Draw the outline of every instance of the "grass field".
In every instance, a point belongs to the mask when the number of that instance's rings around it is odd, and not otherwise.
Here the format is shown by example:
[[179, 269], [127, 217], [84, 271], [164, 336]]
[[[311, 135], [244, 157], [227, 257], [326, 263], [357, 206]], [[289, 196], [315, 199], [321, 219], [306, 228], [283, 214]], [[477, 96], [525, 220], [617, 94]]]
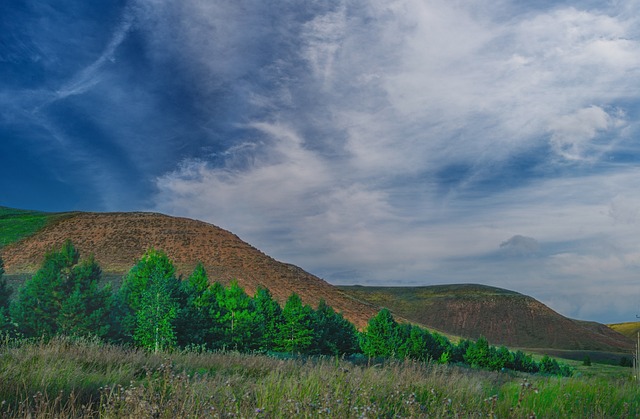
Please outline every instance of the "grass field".
[[585, 367], [576, 364], [577, 377], [564, 378], [482, 371], [454, 366], [409, 362], [369, 363], [365, 358], [355, 361], [327, 358], [285, 359], [257, 354], [180, 352], [156, 354], [93, 342], [55, 339], [50, 342], [25, 342], [6, 340], [0, 346], [0, 417], [106, 417], [331, 417], [342, 418], [387, 417], [635, 417], [640, 415], [640, 385], [631, 379], [629, 369], [611, 366]]
[[23, 210], [19, 210], [0, 206], [0, 248], [29, 236], [35, 233], [44, 227], [50, 222], [65, 216], [69, 216], [69, 213], [47, 213], [35, 211]]

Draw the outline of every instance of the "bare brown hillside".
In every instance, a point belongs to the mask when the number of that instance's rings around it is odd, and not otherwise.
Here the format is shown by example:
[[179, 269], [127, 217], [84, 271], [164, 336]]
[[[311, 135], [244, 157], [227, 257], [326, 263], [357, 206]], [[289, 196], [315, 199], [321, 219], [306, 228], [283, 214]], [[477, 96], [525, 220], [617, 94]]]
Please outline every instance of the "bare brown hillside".
[[303, 301], [315, 307], [321, 298], [359, 327], [363, 327], [371, 316], [378, 311], [374, 306], [358, 301], [322, 280], [295, 266], [279, 262], [241, 240], [235, 235], [211, 224], [184, 218], [179, 218], [151, 213], [75, 213], [53, 222], [32, 236], [7, 246], [2, 251], [6, 274], [12, 275], [36, 272], [47, 250], [60, 245], [67, 239], [71, 239], [82, 255], [94, 254], [106, 274], [125, 274], [150, 247], [165, 251], [174, 262], [180, 274], [187, 276], [199, 261], [205, 264], [210, 280], [225, 283], [236, 278], [249, 294], [253, 294], [258, 286], [267, 287], [282, 304], [292, 292], [299, 294]]

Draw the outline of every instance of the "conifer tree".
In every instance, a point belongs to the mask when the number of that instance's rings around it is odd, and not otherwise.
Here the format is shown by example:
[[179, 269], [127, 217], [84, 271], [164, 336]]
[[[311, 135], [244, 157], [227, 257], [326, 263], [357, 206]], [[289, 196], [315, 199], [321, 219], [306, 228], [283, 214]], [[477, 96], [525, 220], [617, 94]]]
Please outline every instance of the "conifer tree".
[[327, 305], [323, 298], [321, 299], [314, 313], [314, 325], [315, 331], [314, 338], [314, 342], [312, 346], [312, 352], [327, 355], [332, 355], [351, 354], [358, 351], [358, 347], [357, 332], [354, 325], [347, 320], [340, 314], [336, 313], [333, 308]]
[[401, 357], [425, 361], [429, 359], [430, 355], [428, 344], [429, 344], [430, 340], [429, 332], [415, 325], [404, 324], [398, 326], [399, 338], [402, 342], [400, 346]]
[[396, 357], [398, 354], [398, 326], [391, 313], [388, 309], [382, 309], [377, 315], [370, 319], [366, 328], [361, 337], [361, 347], [364, 354], [370, 357]]
[[227, 310], [223, 306], [223, 301], [225, 297], [225, 287], [218, 282], [213, 282], [202, 295], [202, 307], [207, 316], [205, 342], [207, 348], [214, 349], [221, 349], [229, 346], [225, 339], [226, 329], [226, 319]]
[[314, 338], [313, 315], [313, 309], [307, 305], [303, 305], [302, 301], [298, 295], [293, 293], [287, 300], [282, 312], [283, 320], [280, 331], [277, 344], [278, 349], [286, 352], [297, 353], [304, 353], [311, 345]]
[[58, 317], [58, 324], [61, 334], [80, 336], [94, 336], [105, 337], [109, 331], [109, 313], [112, 302], [112, 293], [110, 285], [102, 286], [98, 285], [102, 279], [102, 271], [92, 255], [87, 259], [82, 261], [72, 269], [72, 279], [67, 288], [67, 296], [60, 306], [60, 313]]
[[257, 289], [253, 299], [256, 316], [256, 337], [257, 349], [264, 351], [271, 350], [275, 347], [278, 340], [278, 331], [283, 321], [282, 314], [282, 309], [278, 303], [273, 298], [269, 290], [261, 287]]
[[208, 332], [208, 302], [206, 297], [206, 293], [209, 288], [207, 273], [202, 263], [198, 263], [194, 270], [187, 280], [182, 282], [183, 292], [185, 296], [185, 305], [181, 312], [181, 316], [177, 320], [177, 334], [178, 344], [184, 347], [190, 345], [205, 345]]
[[12, 317], [17, 325], [19, 331], [28, 336], [52, 336], [56, 334], [91, 335], [104, 336], [108, 329], [107, 318], [110, 304], [111, 292], [108, 287], [100, 288], [98, 284], [101, 279], [101, 270], [92, 256], [78, 265], [80, 254], [68, 239], [59, 250], [54, 249], [48, 252], [41, 267], [32, 278], [27, 281], [19, 291], [18, 297], [11, 307]]

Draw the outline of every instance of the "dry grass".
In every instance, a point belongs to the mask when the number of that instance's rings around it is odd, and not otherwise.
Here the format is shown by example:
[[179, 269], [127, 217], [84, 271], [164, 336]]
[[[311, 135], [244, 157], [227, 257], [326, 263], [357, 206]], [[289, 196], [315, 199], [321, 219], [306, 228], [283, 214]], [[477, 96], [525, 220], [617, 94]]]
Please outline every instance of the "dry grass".
[[262, 355], [184, 352], [168, 354], [155, 354], [93, 342], [56, 339], [50, 342], [16, 342], [6, 340], [0, 347], [0, 417], [132, 417], [180, 418], [185, 417], [321, 417], [350, 418], [381, 417], [528, 417], [532, 414], [539, 417], [634, 417], [640, 414], [640, 390], [631, 380], [621, 379], [572, 378], [565, 379], [479, 371], [456, 367], [405, 362], [370, 365], [364, 360], [359, 363], [329, 358], [279, 359]]
[[640, 322], [628, 322], [624, 323], [620, 323], [607, 325], [612, 329], [626, 336], [635, 341], [637, 338], [638, 333], [640, 333]]

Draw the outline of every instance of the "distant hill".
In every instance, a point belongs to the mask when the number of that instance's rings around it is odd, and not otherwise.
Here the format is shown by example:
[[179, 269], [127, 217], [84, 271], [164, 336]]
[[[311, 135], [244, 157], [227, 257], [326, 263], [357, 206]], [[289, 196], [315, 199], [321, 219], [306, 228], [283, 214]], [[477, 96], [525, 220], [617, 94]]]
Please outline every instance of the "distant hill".
[[277, 261], [225, 230], [204, 222], [152, 213], [73, 213], [51, 214], [0, 208], [0, 216], [4, 216], [5, 224], [0, 217], [0, 238], [4, 236], [6, 244], [0, 248], [7, 276], [22, 277], [36, 271], [48, 249], [59, 245], [70, 238], [83, 256], [93, 253], [107, 276], [124, 275], [150, 247], [165, 251], [174, 262], [179, 273], [187, 277], [199, 261], [205, 264], [210, 280], [225, 283], [236, 278], [250, 295], [260, 286], [267, 287], [282, 304], [291, 293], [298, 293], [305, 303], [316, 306], [321, 298], [359, 327], [363, 327], [372, 316], [378, 311], [377, 307], [358, 301], [317, 277], [296, 266]]
[[640, 331], [640, 322], [629, 322], [625, 323], [620, 323], [607, 325], [612, 329], [626, 336], [635, 341]]
[[498, 288], [473, 284], [443, 285], [420, 287], [377, 287], [343, 286], [338, 288], [358, 299], [389, 308], [395, 315], [400, 316], [412, 322], [450, 334], [473, 339], [484, 336], [493, 344], [524, 348], [546, 348], [619, 352], [627, 352], [633, 348], [633, 341], [600, 323], [578, 321], [564, 317], [533, 298], [516, 292]]

